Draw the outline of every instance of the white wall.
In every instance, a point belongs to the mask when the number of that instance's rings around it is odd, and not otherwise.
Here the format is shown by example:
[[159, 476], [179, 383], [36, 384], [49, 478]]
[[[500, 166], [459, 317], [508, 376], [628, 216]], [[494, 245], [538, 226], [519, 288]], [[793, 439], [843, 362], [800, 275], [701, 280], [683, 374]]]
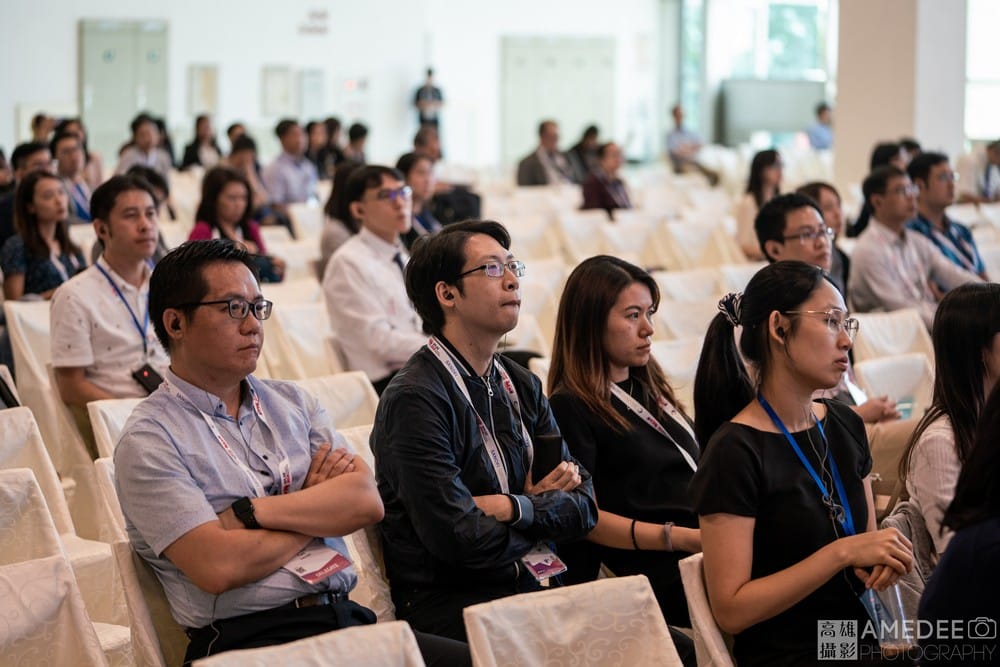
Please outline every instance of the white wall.
[[[235, 119], [249, 123], [266, 152], [275, 144], [267, 134], [277, 119], [261, 115], [259, 92], [262, 65], [326, 69], [326, 107], [347, 125], [361, 115], [371, 130], [368, 153], [373, 161], [393, 161], [410, 143], [416, 124], [410, 98], [427, 65], [433, 65], [447, 101], [443, 121], [445, 147], [452, 161], [480, 165], [492, 164], [499, 159], [499, 38], [504, 35], [563, 35], [610, 36], [618, 39], [618, 84], [615, 92], [616, 127], [607, 133], [624, 142], [631, 131], [651, 135], [657, 114], [665, 114], [657, 94], [658, 0], [619, 0], [611, 10], [604, 0], [511, 0], [502, 4], [475, 0], [460, 3], [449, 0], [390, 0], [351, 4], [329, 0], [283, 0], [279, 3], [196, 0], [133, 0], [127, 4], [118, 0], [35, 0], [11, 3], [5, 14], [5, 37], [0, 42], [0, 91], [0, 144], [9, 150], [25, 131], [15, 127], [17, 104], [37, 104], [44, 108], [64, 107], [78, 98], [78, 20], [83, 19], [165, 19], [169, 25], [169, 109], [165, 109], [170, 128], [179, 128], [175, 142], [182, 143], [190, 133], [191, 118], [186, 107], [189, 64], [218, 64], [220, 107], [215, 119], [219, 129]], [[314, 11], [328, 12], [326, 35], [300, 34], [299, 29]], [[349, 80], [368, 82], [367, 93], [348, 92], [344, 84]], [[530, 141], [534, 128], [525, 128]]]

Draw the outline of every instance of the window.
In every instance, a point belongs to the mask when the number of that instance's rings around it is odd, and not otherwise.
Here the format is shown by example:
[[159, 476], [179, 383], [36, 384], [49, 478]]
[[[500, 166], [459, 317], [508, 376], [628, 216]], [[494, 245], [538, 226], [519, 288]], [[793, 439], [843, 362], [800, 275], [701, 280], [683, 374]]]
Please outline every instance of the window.
[[968, 139], [974, 141], [992, 141], [1000, 137], [1000, 115], [996, 114], [1000, 106], [1000, 45], [995, 38], [996, 26], [1000, 24], [1000, 4], [992, 0], [969, 0], [968, 11], [965, 118], [965, 134]]

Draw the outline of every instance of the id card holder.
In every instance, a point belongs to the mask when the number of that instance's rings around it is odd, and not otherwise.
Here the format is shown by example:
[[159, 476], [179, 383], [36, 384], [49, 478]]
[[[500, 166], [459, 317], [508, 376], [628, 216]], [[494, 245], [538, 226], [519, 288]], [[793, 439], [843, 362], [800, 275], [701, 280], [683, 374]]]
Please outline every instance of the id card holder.
[[343, 555], [320, 541], [315, 541], [300, 551], [291, 559], [282, 566], [307, 583], [316, 584], [351, 565], [350, 561]]
[[132, 377], [151, 395], [163, 381], [162, 377], [148, 362], [132, 373]]
[[549, 578], [565, 572], [568, 568], [562, 560], [545, 544], [539, 543], [528, 552], [521, 560], [537, 581], [541, 582]]

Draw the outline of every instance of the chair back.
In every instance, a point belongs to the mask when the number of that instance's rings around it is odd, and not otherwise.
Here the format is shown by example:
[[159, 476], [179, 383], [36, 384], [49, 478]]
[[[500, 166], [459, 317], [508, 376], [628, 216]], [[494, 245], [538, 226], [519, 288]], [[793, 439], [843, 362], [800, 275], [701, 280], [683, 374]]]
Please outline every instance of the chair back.
[[297, 384], [317, 398], [322, 406], [331, 416], [334, 426], [339, 430], [355, 426], [370, 424], [374, 422], [379, 398], [366, 374], [360, 371], [350, 371], [298, 380]]
[[853, 346], [855, 363], [874, 358], [922, 351], [933, 364], [934, 358], [933, 342], [918, 312], [914, 309], [903, 309], [891, 312], [861, 313], [854, 315], [859, 321], [859, 330]]
[[734, 667], [735, 663], [730, 650], [732, 639], [723, 633], [716, 623], [710, 606], [704, 581], [703, 562], [703, 554], [698, 553], [679, 561], [679, 567], [692, 625], [698, 667]]
[[27, 468], [0, 470], [0, 565], [7, 565], [61, 554], [62, 550], [57, 532], [44, 497], [33, 472]]
[[668, 341], [653, 341], [651, 348], [651, 353], [665, 373], [677, 400], [689, 416], [693, 416], [694, 404], [693, 395], [694, 381], [704, 338], [693, 337]]
[[99, 458], [94, 463], [98, 488], [101, 496], [99, 511], [103, 515], [100, 519], [100, 524], [104, 529], [101, 536], [103, 541], [110, 543], [118, 541], [127, 540], [126, 525], [115, 485], [114, 470], [114, 461], [110, 458]]
[[125, 424], [135, 407], [144, 399], [138, 398], [121, 398], [117, 399], [105, 399], [88, 402], [87, 408], [96, 443], [99, 456], [110, 458], [119, 439]]
[[925, 354], [918, 352], [875, 358], [859, 362], [854, 367], [858, 382], [870, 397], [887, 395], [895, 399], [907, 418], [919, 419], [930, 406], [933, 398], [934, 370]]

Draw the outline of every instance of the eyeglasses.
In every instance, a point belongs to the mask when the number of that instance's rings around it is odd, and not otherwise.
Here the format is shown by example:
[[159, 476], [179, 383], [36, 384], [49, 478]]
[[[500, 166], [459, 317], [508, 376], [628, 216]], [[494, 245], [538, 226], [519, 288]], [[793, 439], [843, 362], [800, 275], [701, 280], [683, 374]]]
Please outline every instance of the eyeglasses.
[[491, 278], [500, 278], [504, 276], [505, 270], [509, 269], [516, 277], [520, 278], [524, 276], [526, 272], [526, 268], [524, 263], [518, 260], [513, 260], [506, 263], [494, 261], [488, 262], [455, 276], [455, 280], [484, 269], [486, 275]]
[[960, 177], [956, 172], [952, 171], [942, 172], [936, 175], [935, 180], [943, 183], [954, 182], [958, 182]]
[[815, 242], [819, 238], [823, 238], [831, 242], [835, 234], [834, 230], [824, 224], [816, 228], [804, 230], [796, 234], [783, 236], [783, 240], [788, 241], [798, 239], [802, 245], [808, 245]]
[[403, 186], [395, 190], [389, 189], [384, 189], [380, 190], [376, 193], [375, 198], [380, 201], [388, 201], [394, 203], [398, 200], [408, 200], [412, 195], [412, 189], [408, 186]]
[[842, 331], [846, 333], [852, 343], [859, 329], [859, 321], [855, 318], [848, 317], [844, 311], [837, 309], [832, 309], [828, 311], [803, 310], [801, 311], [785, 311], [785, 315], [820, 315], [826, 318], [827, 327], [830, 333], [834, 334], [838, 334]]
[[906, 186], [899, 186], [887, 192], [889, 194], [900, 196], [913, 196], [919, 194], [919, 188], [915, 185], [911, 184]]
[[238, 320], [244, 320], [251, 312], [256, 319], [260, 321], [266, 320], [270, 317], [273, 306], [273, 302], [266, 300], [262, 300], [251, 303], [241, 298], [235, 298], [227, 300], [221, 300], [180, 304], [175, 307], [180, 308], [226, 304], [228, 307], [228, 313], [231, 318]]

